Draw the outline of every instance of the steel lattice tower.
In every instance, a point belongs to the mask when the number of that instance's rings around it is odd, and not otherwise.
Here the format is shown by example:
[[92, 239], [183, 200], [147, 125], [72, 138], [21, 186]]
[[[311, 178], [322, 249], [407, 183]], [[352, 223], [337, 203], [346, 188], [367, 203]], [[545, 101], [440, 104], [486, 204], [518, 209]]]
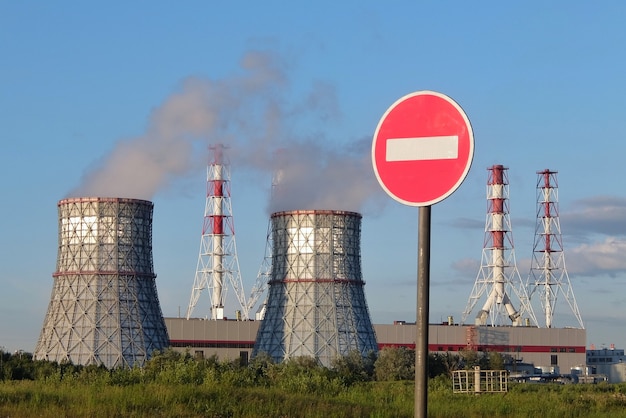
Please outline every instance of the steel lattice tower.
[[[248, 312], [251, 313], [261, 296], [267, 291], [268, 283], [271, 278], [272, 256], [272, 248], [273, 244], [272, 233], [272, 222], [270, 217], [268, 224], [266, 235], [266, 242], [263, 260], [259, 269], [255, 283], [251, 291], [250, 297], [248, 299]], [[272, 180], [270, 198], [270, 202], [274, 199], [276, 192], [284, 174], [284, 166], [286, 165], [285, 156], [280, 149], [276, 154], [276, 158], [278, 166], [273, 175]], [[255, 320], [261, 320], [264, 318], [267, 301], [266, 299], [258, 309], [255, 315]]]
[[170, 344], [157, 293], [152, 255], [152, 219], [153, 203], [134, 199], [93, 197], [64, 199], [58, 203], [59, 223], [59, 239], [57, 265], [51, 299], [34, 355], [36, 359], [87, 365], [103, 365], [109, 368], [142, 366], [154, 350], [163, 350]]
[[[462, 316], [463, 324], [479, 300], [486, 294], [486, 300], [482, 308], [475, 317], [475, 325], [508, 325], [521, 326], [525, 317], [536, 326], [537, 322], [528, 297], [526, 289], [522, 281], [516, 264], [509, 210], [509, 194], [507, 169], [501, 165], [495, 165], [488, 168], [487, 197], [488, 204], [485, 231], [485, 236], [480, 269], [466, 308]], [[520, 306], [519, 310], [514, 307], [511, 297], [515, 297]]]
[[584, 328], [583, 322], [565, 265], [565, 257], [563, 248], [558, 209], [558, 193], [557, 172], [548, 169], [538, 172], [537, 189], [537, 218], [533, 251], [532, 263], [529, 277], [530, 295], [539, 290], [540, 299], [545, 318], [545, 327], [549, 328], [553, 327], [553, 318], [558, 296], [560, 292], [569, 306], [580, 328]]
[[363, 356], [377, 351], [376, 338], [365, 299], [361, 270], [360, 247], [360, 229], [361, 215], [354, 212], [306, 210], [273, 213], [272, 218], [273, 250], [271, 279], [269, 283], [267, 307], [264, 319], [259, 327], [253, 352], [253, 357], [264, 351], [277, 361], [300, 356], [308, 356], [314, 358], [322, 365], [329, 367], [334, 359], [357, 349]]
[[[271, 275], [272, 251], [272, 234], [271, 227], [272, 229], [271, 219], [269, 220], [266, 236], [266, 242], [264, 256], [263, 260], [259, 269], [255, 283], [251, 291], [250, 297], [248, 299], [247, 309], [249, 314], [253, 311], [254, 307], [262, 295], [266, 292]], [[255, 315], [255, 320], [261, 320], [264, 318], [267, 301], [265, 301], [258, 309]]]
[[248, 319], [248, 311], [243, 289], [236, 249], [235, 234], [232, 212], [230, 182], [230, 165], [227, 160], [224, 152], [225, 148], [221, 143], [210, 147], [212, 158], [207, 167], [207, 185], [204, 217], [198, 262], [186, 318], [190, 319], [204, 289], [208, 290], [210, 301], [210, 320], [224, 319], [224, 306], [228, 285], [230, 284], [241, 307], [243, 319]]

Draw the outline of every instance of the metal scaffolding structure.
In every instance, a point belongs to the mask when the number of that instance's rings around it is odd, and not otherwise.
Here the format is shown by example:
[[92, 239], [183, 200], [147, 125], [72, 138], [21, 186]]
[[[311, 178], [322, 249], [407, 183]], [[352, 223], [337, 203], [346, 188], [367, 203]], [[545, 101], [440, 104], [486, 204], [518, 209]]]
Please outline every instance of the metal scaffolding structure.
[[[264, 257], [260, 266], [254, 286], [252, 288], [247, 304], [247, 309], [249, 314], [254, 311], [254, 308], [261, 296], [266, 293], [268, 287], [268, 283], [271, 277], [272, 253], [272, 224], [270, 218], [267, 229]], [[267, 304], [267, 300], [265, 300], [257, 310], [255, 314], [255, 320], [260, 320], [264, 319], [265, 311]]]
[[58, 255], [53, 290], [41, 333], [34, 354], [37, 359], [85, 365], [103, 365], [109, 368], [142, 366], [153, 350], [168, 348], [169, 341], [157, 294], [152, 255], [152, 219], [153, 203], [135, 199], [90, 197], [65, 199], [58, 203], [59, 222]]
[[[266, 242], [263, 260], [259, 269], [255, 283], [248, 299], [248, 312], [252, 313], [257, 302], [266, 292], [268, 287], [268, 283], [271, 278], [272, 256], [273, 239], [272, 238], [272, 222], [269, 218], [266, 236]], [[284, 174], [284, 168], [286, 164], [285, 158], [282, 148], [276, 152], [275, 159], [277, 167], [272, 177], [271, 192], [269, 197], [271, 202], [274, 198]], [[267, 303], [267, 297], [256, 311], [254, 320], [263, 320]]]
[[253, 355], [265, 352], [278, 362], [298, 356], [309, 356], [315, 358], [321, 365], [330, 366], [333, 359], [357, 350], [364, 356], [377, 350], [376, 338], [365, 299], [361, 268], [360, 239], [361, 214], [341, 211], [306, 210], [273, 213], [272, 218], [273, 252], [271, 277], [265, 316], [257, 334]]
[[545, 318], [545, 327], [549, 328], [553, 327], [553, 319], [559, 293], [563, 296], [579, 327], [584, 329], [583, 321], [579, 310], [565, 265], [565, 256], [563, 248], [558, 208], [558, 191], [557, 172], [547, 169], [538, 172], [537, 187], [537, 216], [532, 261], [528, 282], [531, 297], [537, 290]]
[[[462, 323], [464, 323], [481, 297], [486, 294], [486, 300], [483, 306], [475, 318], [475, 325], [511, 325], [515, 326], [532, 325], [537, 326], [537, 321], [531, 306], [526, 288], [520, 277], [516, 263], [509, 211], [509, 194], [507, 169], [501, 165], [495, 165], [488, 168], [487, 197], [488, 203], [484, 242], [480, 269], [464, 312], [462, 316]], [[515, 308], [511, 297], [515, 297], [520, 306], [519, 310]]]
[[243, 320], [248, 320], [248, 306], [245, 299], [236, 248], [234, 225], [232, 211], [230, 181], [230, 166], [225, 154], [225, 148], [221, 143], [210, 147], [212, 158], [207, 167], [207, 178], [206, 199], [200, 249], [194, 281], [187, 311], [186, 318], [190, 319], [203, 291], [208, 290], [210, 302], [210, 320], [224, 319], [224, 307], [228, 286], [230, 284], [240, 305]]

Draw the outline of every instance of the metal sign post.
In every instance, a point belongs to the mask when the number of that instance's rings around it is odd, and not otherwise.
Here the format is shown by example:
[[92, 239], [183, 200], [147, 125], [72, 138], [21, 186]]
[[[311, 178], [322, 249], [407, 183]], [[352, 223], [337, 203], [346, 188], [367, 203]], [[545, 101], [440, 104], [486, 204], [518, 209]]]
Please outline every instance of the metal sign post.
[[417, 309], [416, 322], [417, 326], [416, 341], [415, 366], [415, 417], [427, 417], [427, 400], [428, 392], [427, 387], [428, 333], [430, 270], [430, 246], [431, 224], [431, 206], [424, 206], [419, 208], [418, 231], [418, 266], [417, 289]]
[[415, 397], [415, 417], [427, 418], [427, 379], [430, 260], [431, 206], [452, 194], [462, 183], [469, 171], [474, 154], [474, 140], [472, 128], [466, 115], [459, 105], [447, 96], [431, 91], [420, 91], [405, 96], [395, 102], [385, 113], [377, 126], [372, 145], [372, 159], [374, 171], [381, 186], [391, 197], [403, 204], [419, 207], [417, 308], [416, 323]]

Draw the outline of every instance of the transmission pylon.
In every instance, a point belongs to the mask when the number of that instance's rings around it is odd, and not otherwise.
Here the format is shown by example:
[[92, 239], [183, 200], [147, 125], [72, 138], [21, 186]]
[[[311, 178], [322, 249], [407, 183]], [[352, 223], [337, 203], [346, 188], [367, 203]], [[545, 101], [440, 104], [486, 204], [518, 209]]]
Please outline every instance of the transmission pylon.
[[230, 165], [224, 152], [225, 148], [221, 143], [210, 147], [212, 158], [207, 167], [207, 177], [206, 200], [200, 248], [194, 282], [186, 317], [190, 318], [203, 290], [207, 289], [210, 301], [210, 314], [209, 318], [213, 320], [224, 319], [224, 306], [228, 285], [230, 284], [241, 307], [242, 319], [248, 319], [248, 311], [243, 288], [236, 248], [234, 224], [232, 213], [230, 181]]
[[538, 172], [537, 189], [537, 218], [531, 268], [528, 281], [531, 296], [538, 291], [545, 319], [545, 327], [550, 329], [553, 325], [553, 319], [558, 297], [561, 293], [570, 308], [580, 328], [584, 328], [583, 322], [565, 265], [565, 256], [563, 248], [558, 209], [558, 191], [557, 172], [547, 169]]
[[[480, 269], [478, 274], [465, 310], [462, 316], [463, 324], [479, 300], [486, 294], [486, 300], [481, 309], [475, 317], [475, 325], [508, 325], [519, 326], [532, 324], [536, 326], [537, 322], [528, 297], [526, 289], [517, 269], [509, 210], [509, 185], [507, 172], [508, 168], [498, 164], [488, 168], [487, 197], [488, 204], [485, 231], [485, 236]], [[520, 307], [516, 309], [511, 297], [515, 298]]]

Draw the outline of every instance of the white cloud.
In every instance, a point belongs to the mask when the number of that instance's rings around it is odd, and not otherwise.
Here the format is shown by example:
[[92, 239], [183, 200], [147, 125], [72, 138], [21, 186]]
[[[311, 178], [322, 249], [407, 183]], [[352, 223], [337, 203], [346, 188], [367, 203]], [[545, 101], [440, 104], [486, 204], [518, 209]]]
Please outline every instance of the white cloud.
[[479, 259], [465, 258], [466, 259], [461, 259], [454, 262], [451, 266], [454, 270], [460, 273], [461, 275], [475, 277], [480, 269], [480, 264]]
[[581, 237], [591, 234], [612, 235], [610, 236], [621, 235], [626, 236], [626, 198], [613, 196], [597, 196], [575, 201], [573, 205], [573, 211], [562, 213], [560, 217], [563, 234], [565, 234]]
[[569, 274], [575, 274], [591, 276], [595, 276], [605, 274], [614, 275], [621, 272], [626, 272], [626, 239], [622, 239], [615, 237], [607, 237], [602, 241], [583, 244], [575, 248], [571, 249], [565, 251], [565, 263]]

